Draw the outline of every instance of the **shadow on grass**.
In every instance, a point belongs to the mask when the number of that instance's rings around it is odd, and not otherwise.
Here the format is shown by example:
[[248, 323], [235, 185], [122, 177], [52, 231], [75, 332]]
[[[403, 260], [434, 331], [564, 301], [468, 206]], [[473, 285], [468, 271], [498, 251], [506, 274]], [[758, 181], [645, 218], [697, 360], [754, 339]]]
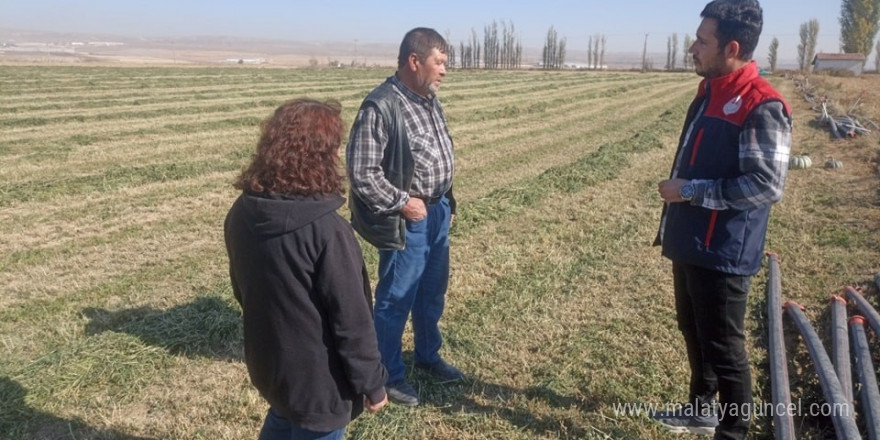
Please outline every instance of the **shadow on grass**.
[[242, 336], [240, 310], [218, 297], [201, 297], [190, 303], [164, 310], [147, 307], [113, 311], [97, 308], [87, 308], [82, 312], [90, 320], [85, 329], [86, 333], [92, 335], [107, 331], [128, 333], [137, 337], [147, 344], [163, 348], [172, 354], [194, 357], [207, 357], [225, 360], [243, 360]]
[[79, 419], [67, 419], [55, 416], [29, 407], [25, 400], [28, 391], [19, 383], [7, 377], [0, 377], [0, 434], [0, 439], [6, 440], [21, 439], [52, 439], [73, 438], [77, 439], [150, 440], [155, 440], [155, 437], [144, 437], [128, 435], [119, 431], [94, 428]]
[[[592, 400], [563, 395], [545, 386], [531, 386], [521, 389], [487, 382], [471, 377], [459, 383], [438, 384], [424, 373], [416, 373], [414, 378], [421, 391], [423, 405], [435, 406], [450, 415], [465, 413], [484, 415], [494, 418], [501, 418], [521, 430], [534, 432], [536, 436], [551, 435], [557, 438], [586, 438], [597, 433], [593, 429], [581, 425], [582, 421], [578, 421], [549, 412], [542, 414], [540, 408], [566, 409], [575, 408], [582, 414], [596, 411], [596, 404]], [[532, 405], [538, 409], [531, 410]]]

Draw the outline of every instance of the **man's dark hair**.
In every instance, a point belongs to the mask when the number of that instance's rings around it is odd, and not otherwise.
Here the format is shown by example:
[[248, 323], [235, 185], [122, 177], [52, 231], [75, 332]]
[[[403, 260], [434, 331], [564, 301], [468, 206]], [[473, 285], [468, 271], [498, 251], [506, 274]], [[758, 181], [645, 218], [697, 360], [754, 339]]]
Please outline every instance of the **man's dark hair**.
[[762, 9], [757, 0], [715, 0], [707, 4], [700, 14], [702, 18], [711, 18], [717, 20], [718, 24], [716, 37], [722, 50], [730, 41], [737, 41], [740, 46], [740, 59], [744, 61], [750, 60], [757, 45], [762, 29], [763, 22], [762, 15]]
[[429, 28], [420, 27], [410, 30], [404, 37], [399, 48], [398, 63], [399, 68], [405, 66], [410, 55], [414, 53], [418, 56], [420, 62], [424, 62], [431, 53], [432, 49], [436, 48], [441, 53], [446, 54], [448, 49], [447, 42], [436, 30]]

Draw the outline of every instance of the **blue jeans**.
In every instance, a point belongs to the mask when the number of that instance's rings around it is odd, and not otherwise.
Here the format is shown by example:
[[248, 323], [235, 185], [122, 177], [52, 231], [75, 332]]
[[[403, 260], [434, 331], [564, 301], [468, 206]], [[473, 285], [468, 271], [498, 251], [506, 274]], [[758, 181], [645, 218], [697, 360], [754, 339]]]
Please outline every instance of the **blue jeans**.
[[442, 342], [438, 324], [443, 312], [449, 274], [449, 231], [450, 209], [447, 198], [443, 197], [438, 203], [427, 206], [427, 218], [418, 222], [406, 221], [406, 246], [404, 250], [392, 251], [383, 250], [379, 252], [379, 278], [375, 295], [374, 318], [379, 350], [388, 373], [388, 384], [394, 383], [404, 379], [405, 369], [402, 358], [402, 338], [406, 322], [411, 311], [412, 317], [416, 362], [422, 364], [433, 363], [440, 360], [439, 352]]
[[732, 275], [690, 265], [673, 263], [673, 276], [678, 324], [685, 340], [691, 372], [690, 401], [700, 399], [704, 401], [718, 393], [719, 401], [723, 404], [715, 439], [744, 439], [749, 429], [749, 413], [744, 414], [744, 410], [751, 410], [752, 398], [750, 369], [745, 344], [745, 318], [751, 277]]
[[342, 440], [345, 431], [345, 427], [329, 432], [318, 432], [305, 429], [293, 424], [283, 417], [270, 407], [261, 430], [258, 440]]

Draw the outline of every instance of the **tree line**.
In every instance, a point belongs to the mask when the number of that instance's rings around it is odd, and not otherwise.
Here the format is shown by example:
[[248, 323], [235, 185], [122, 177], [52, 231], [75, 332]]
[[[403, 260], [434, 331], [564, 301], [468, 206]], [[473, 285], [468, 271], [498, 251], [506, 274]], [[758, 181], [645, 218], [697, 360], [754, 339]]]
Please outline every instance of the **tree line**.
[[[458, 45], [450, 44], [448, 51], [448, 60], [450, 68], [471, 69], [516, 69], [522, 67], [523, 47], [513, 22], [494, 22], [484, 27], [482, 40], [472, 28], [470, 37], [465, 41], [460, 41]], [[548, 31], [542, 52], [541, 67], [545, 69], [564, 69], [567, 55], [567, 39], [560, 36], [552, 25]], [[598, 69], [603, 67], [607, 38], [600, 33], [590, 37], [587, 50], [588, 56], [588, 68]], [[451, 41], [447, 31], [446, 40]]]
[[[874, 39], [880, 27], [880, 0], [842, 0], [839, 22], [841, 27], [840, 40], [840, 50], [844, 53], [862, 54], [867, 58], [871, 54], [872, 48], [875, 52], [875, 70], [880, 71], [880, 39], [874, 44]], [[801, 24], [799, 30], [800, 43], [797, 48], [799, 70], [807, 72], [811, 71], [814, 58], [816, 54], [819, 29], [819, 21], [815, 18]], [[773, 38], [769, 47], [768, 60], [771, 71], [776, 70], [778, 57], [779, 43], [778, 38]]]
[[[472, 69], [517, 69], [522, 67], [523, 47], [513, 22], [494, 22], [484, 27], [482, 40], [472, 28], [469, 40], [459, 42], [458, 47], [450, 43], [449, 52], [449, 64], [451, 68]], [[880, 0], [841, 0], [841, 14], [839, 21], [841, 27], [840, 48], [842, 52], [863, 54], [867, 58], [873, 49], [875, 53], [875, 69], [880, 72], [880, 40], [873, 42], [880, 26]], [[797, 48], [798, 69], [809, 72], [816, 54], [819, 29], [819, 20], [813, 19], [801, 24], [799, 29], [800, 43]], [[545, 69], [562, 69], [566, 67], [567, 39], [559, 36], [554, 27], [550, 25], [542, 50], [541, 67]], [[672, 33], [667, 40], [667, 56], [664, 68], [671, 71], [679, 70], [679, 47], [683, 48], [680, 69], [685, 70], [692, 68], [692, 61], [688, 53], [694, 40], [685, 33], [683, 43], [679, 45], [678, 34]], [[605, 65], [604, 59], [607, 39], [604, 34], [595, 34], [590, 36], [587, 46], [587, 69], [602, 69]], [[769, 46], [768, 60], [771, 72], [777, 69], [779, 42], [775, 36]], [[647, 50], [648, 34], [646, 34], [642, 55], [641, 71], [653, 70], [653, 60], [648, 57]]]

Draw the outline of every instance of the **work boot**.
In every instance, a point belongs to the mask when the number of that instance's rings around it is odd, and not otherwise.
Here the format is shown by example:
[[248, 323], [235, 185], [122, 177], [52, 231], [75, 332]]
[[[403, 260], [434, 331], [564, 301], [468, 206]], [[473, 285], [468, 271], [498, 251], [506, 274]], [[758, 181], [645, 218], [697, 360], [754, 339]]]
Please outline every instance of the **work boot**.
[[415, 407], [419, 405], [418, 392], [404, 380], [399, 381], [391, 384], [387, 384], [385, 388], [390, 401], [396, 404], [409, 407]]

